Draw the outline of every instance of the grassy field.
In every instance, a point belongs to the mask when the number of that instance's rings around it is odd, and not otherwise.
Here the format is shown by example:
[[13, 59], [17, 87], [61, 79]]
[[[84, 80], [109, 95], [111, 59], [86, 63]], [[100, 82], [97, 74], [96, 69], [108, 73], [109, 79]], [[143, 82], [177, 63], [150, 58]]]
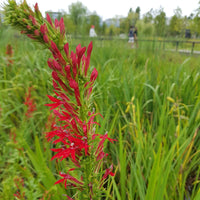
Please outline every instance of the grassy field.
[[[107, 195], [105, 199], [122, 200], [182, 200], [187, 199], [200, 200], [200, 57], [185, 55], [163, 51], [159, 48], [153, 48], [149, 45], [139, 45], [138, 49], [131, 49], [126, 42], [114, 40], [110, 41], [101, 41], [95, 40], [93, 46], [94, 46], [91, 58], [91, 68], [96, 67], [99, 73], [96, 83], [93, 107], [105, 117], [98, 119], [102, 126], [98, 130], [101, 135], [107, 130], [110, 137], [119, 140], [113, 144], [107, 144], [107, 151], [110, 155], [109, 160], [114, 163], [116, 174], [107, 185]], [[50, 160], [52, 156], [51, 145], [46, 140], [43, 134], [49, 130], [48, 122], [51, 121], [49, 108], [43, 105], [49, 102], [46, 95], [52, 93], [51, 78], [51, 72], [46, 62], [51, 53], [38, 44], [31, 41], [17, 32], [8, 28], [0, 31], [0, 141], [0, 150], [1, 154], [0, 161], [0, 199], [6, 200], [17, 199], [26, 199], [30, 200], [43, 199], [61, 200], [66, 198], [62, 195], [67, 193], [62, 185], [53, 185], [58, 178], [58, 171], [66, 165], [66, 160], [59, 164]], [[37, 109], [29, 119], [26, 114], [28, 108], [24, 103], [29, 87]], [[10, 43], [13, 48], [13, 55], [10, 59], [6, 54], [6, 47]], [[72, 39], [68, 42], [74, 49], [80, 41]], [[89, 40], [83, 40], [80, 44], [88, 46]], [[109, 162], [104, 164], [109, 166]]]

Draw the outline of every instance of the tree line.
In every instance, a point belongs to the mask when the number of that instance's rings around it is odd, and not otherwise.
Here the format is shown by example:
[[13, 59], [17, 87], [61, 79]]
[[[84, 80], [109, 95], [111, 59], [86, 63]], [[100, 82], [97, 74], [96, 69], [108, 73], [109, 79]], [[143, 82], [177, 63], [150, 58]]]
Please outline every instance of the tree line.
[[[89, 34], [89, 30], [92, 24], [95, 26], [95, 30], [98, 36], [111, 36], [109, 37], [118, 36], [128, 36], [130, 26], [135, 26], [138, 28], [139, 36], [144, 37], [178, 37], [182, 38], [185, 37], [186, 29], [190, 37], [196, 38], [200, 36], [200, 0], [199, 2], [199, 7], [192, 13], [188, 16], [183, 16], [182, 11], [179, 7], [174, 10], [174, 15], [169, 18], [168, 19], [165, 12], [162, 7], [156, 10], [150, 9], [148, 12], [141, 16], [141, 11], [140, 7], [137, 7], [136, 10], [132, 10], [132, 8], [127, 12], [127, 16], [125, 17], [116, 16], [110, 19], [103, 21], [99, 15], [95, 12], [89, 12], [86, 6], [79, 2], [73, 3], [68, 7], [69, 12], [62, 11], [57, 13], [56, 18], [60, 18], [63, 17], [66, 28], [66, 32], [70, 35], [81, 36], [85, 36]], [[55, 18], [55, 12], [47, 11], [52, 18]]]

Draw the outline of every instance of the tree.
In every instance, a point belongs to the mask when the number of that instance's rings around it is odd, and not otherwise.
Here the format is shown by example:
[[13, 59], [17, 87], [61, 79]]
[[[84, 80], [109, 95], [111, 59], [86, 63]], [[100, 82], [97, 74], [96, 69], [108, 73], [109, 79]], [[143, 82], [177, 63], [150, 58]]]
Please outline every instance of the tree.
[[144, 19], [141, 19], [140, 21], [139, 19], [136, 25], [136, 27], [137, 27], [139, 31], [139, 35], [142, 36], [149, 37], [153, 36], [154, 30], [154, 25], [151, 23], [150, 22], [146, 23], [145, 23]]
[[[135, 26], [139, 18], [139, 14], [135, 12], [132, 11], [132, 8], [130, 8], [130, 11], [129, 9], [127, 20], [128, 20], [129, 28], [131, 26]], [[137, 11], [138, 12], [140, 12], [140, 8], [138, 6]]]
[[152, 8], [151, 7], [150, 11], [148, 11], [145, 15], [144, 13], [143, 20], [144, 18], [144, 23], [152, 23], [153, 21], [153, 12], [154, 12]]
[[196, 37], [200, 35], [200, 17], [197, 15], [196, 15], [193, 20], [192, 27], [192, 31], [196, 36]]
[[140, 18], [140, 11], [141, 11], [140, 7], [137, 7], [135, 13], [136, 13], [138, 17], [138, 21]]
[[170, 21], [169, 28], [169, 34], [173, 36], [179, 35], [181, 30], [180, 27], [179, 20], [177, 16], [175, 15], [173, 15]]
[[77, 33], [78, 32], [79, 32], [83, 33], [83, 26], [84, 28], [83, 24], [87, 21], [86, 20], [87, 7], [86, 7], [80, 2], [75, 2], [77, 3], [72, 3], [69, 7], [69, 11], [70, 17], [74, 24], [76, 28], [75, 33], [76, 35]]
[[190, 27], [191, 31], [196, 37], [200, 35], [200, 0], [199, 2], [199, 7], [197, 9], [195, 14], [191, 15], [191, 19], [193, 16], [193, 18], [190, 22]]
[[115, 36], [119, 34], [119, 28], [117, 27], [113, 24], [110, 25], [110, 26], [106, 28], [106, 35], [110, 37], [111, 37]]
[[102, 30], [102, 35], [105, 35], [106, 34], [106, 30], [107, 26], [105, 22], [104, 21], [101, 28]]
[[157, 14], [155, 18], [154, 19], [155, 30], [155, 34], [158, 36], [163, 36], [165, 35], [166, 27], [166, 14], [163, 9], [162, 6], [157, 12]]
[[129, 22], [127, 17], [125, 18], [120, 18], [120, 33], [124, 33], [127, 34], [129, 30], [130, 27]]
[[64, 22], [66, 29], [66, 33], [69, 34], [74, 34], [76, 29], [76, 27], [71, 18], [69, 15], [65, 14], [63, 18], [64, 18]]
[[170, 22], [169, 27], [169, 31], [170, 35], [175, 36], [180, 35], [183, 29], [182, 11], [181, 8], [178, 7], [175, 11], [174, 9], [174, 14], [171, 19]]

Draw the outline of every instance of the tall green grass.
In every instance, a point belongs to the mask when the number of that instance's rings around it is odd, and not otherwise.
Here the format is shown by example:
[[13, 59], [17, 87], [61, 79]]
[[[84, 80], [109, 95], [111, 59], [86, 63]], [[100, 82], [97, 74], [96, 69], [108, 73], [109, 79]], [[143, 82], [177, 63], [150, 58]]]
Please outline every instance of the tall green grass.
[[[126, 200], [138, 199], [142, 200], [191, 199], [198, 200], [200, 196], [200, 138], [199, 134], [200, 122], [200, 57], [189, 56], [153, 49], [148, 46], [143, 46], [132, 50], [127, 43], [120, 41], [104, 41], [94, 40], [94, 47], [91, 59], [91, 66], [95, 66], [99, 73], [94, 98], [94, 108], [103, 115], [105, 119], [98, 119], [101, 124], [97, 131], [101, 133], [108, 131], [109, 136], [118, 140], [115, 144], [108, 144], [107, 149], [110, 155], [110, 160], [115, 163], [116, 175], [107, 185], [107, 199]], [[8, 29], [1, 33], [4, 39], [0, 41], [0, 116], [0, 136], [1, 142], [0, 146], [1, 156], [0, 160], [1, 172], [0, 198], [7, 200], [14, 199], [13, 195], [17, 190], [16, 186], [13, 181], [17, 176], [25, 179], [25, 186], [21, 188], [21, 192], [25, 192], [27, 199], [64, 199], [65, 190], [62, 186], [54, 185], [58, 171], [68, 167], [68, 163], [64, 162], [58, 166], [55, 161], [50, 161], [52, 156], [50, 150], [51, 146], [45, 141], [44, 132], [48, 131], [45, 126], [50, 111], [43, 105], [48, 102], [47, 94], [51, 94], [51, 76], [46, 61], [50, 54], [38, 45]], [[30, 86], [34, 88], [32, 95], [37, 104], [37, 110], [30, 120], [25, 117], [26, 107], [23, 103], [25, 94]], [[6, 64], [5, 47], [10, 42], [14, 49], [14, 64], [8, 67]], [[69, 42], [74, 48], [80, 41], [74, 39]], [[81, 45], [87, 45], [89, 40], [81, 41]], [[16, 139], [12, 140], [15, 133]], [[104, 164], [109, 166], [109, 162]]]

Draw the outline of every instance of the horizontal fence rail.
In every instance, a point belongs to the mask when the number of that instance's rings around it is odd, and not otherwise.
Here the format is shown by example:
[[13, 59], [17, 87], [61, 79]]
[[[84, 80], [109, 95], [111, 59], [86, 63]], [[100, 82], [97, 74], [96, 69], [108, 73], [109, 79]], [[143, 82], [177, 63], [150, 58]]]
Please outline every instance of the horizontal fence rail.
[[[167, 50], [172, 51], [176, 51], [181, 53], [194, 54], [199, 54], [200, 56], [200, 45], [199, 47], [199, 51], [194, 51], [195, 47], [199, 44], [200, 44], [200, 41], [194, 41], [170, 40], [149, 39], [148, 39], [139, 39], [137, 40], [140, 47], [142, 43], [146, 43], [151, 44], [153, 49], [157, 47], [158, 48], [157, 44], [158, 46], [159, 44], [159, 49]], [[92, 38], [84, 36], [71, 36], [70, 38], [76, 39], [87, 40], [94, 40], [103, 42], [104, 41], [121, 41], [128, 42], [128, 38], [123, 38], [105, 37], [98, 37]], [[183, 47], [185, 43], [187, 46], [188, 47], [184, 48]], [[173, 47], [174, 48], [170, 48], [166, 46], [168, 45]]]
[[[142, 40], [138, 40], [138, 42], [144, 42], [159, 43], [163, 46], [163, 49], [165, 49], [165, 45], [168, 43], [174, 44], [172, 45], [175, 46], [175, 51], [178, 51], [182, 53], [191, 53], [191, 54], [195, 53], [200, 54], [200, 51], [195, 51], [194, 53], [195, 44], [200, 44], [200, 41], [183, 41], [167, 40], [146, 40], [140, 39]], [[182, 51], [179, 47], [184, 44], [189, 44], [190, 46], [190, 50], [182, 49]], [[171, 50], [173, 50], [172, 48]]]

